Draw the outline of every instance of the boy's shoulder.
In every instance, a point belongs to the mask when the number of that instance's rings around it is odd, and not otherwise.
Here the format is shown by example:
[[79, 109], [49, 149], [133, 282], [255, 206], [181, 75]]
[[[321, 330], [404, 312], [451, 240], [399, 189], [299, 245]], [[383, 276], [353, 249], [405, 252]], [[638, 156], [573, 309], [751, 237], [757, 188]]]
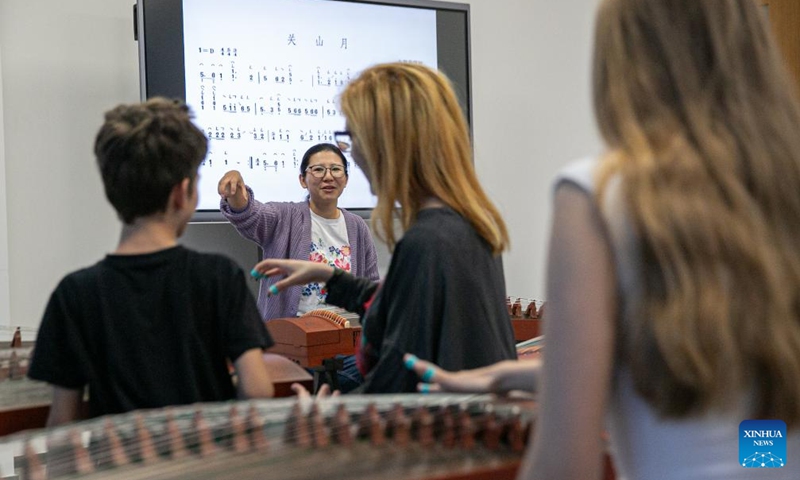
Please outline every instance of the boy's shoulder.
[[63, 288], [69, 286], [73, 286], [84, 285], [88, 283], [94, 283], [98, 281], [101, 276], [101, 272], [105, 267], [104, 265], [105, 259], [101, 259], [93, 265], [87, 266], [71, 272], [65, 275], [61, 280], [59, 284], [59, 288]]
[[233, 260], [222, 254], [198, 251], [182, 246], [178, 246], [169, 249], [147, 254], [137, 255], [108, 255], [94, 264], [74, 271], [66, 275], [61, 281], [60, 287], [78, 287], [102, 282], [104, 277], [111, 271], [119, 272], [123, 270], [145, 272], [149, 271], [156, 274], [172, 267], [185, 271], [187, 276], [195, 278], [198, 274], [211, 275], [228, 275], [244, 271]]

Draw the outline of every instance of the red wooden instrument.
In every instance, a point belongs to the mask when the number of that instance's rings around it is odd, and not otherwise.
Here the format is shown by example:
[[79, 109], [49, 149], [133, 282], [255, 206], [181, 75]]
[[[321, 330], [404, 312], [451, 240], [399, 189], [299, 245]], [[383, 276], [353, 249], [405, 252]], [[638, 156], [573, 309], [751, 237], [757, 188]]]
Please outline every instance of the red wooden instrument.
[[536, 300], [532, 300], [519, 298], [513, 301], [511, 297], [507, 297], [506, 302], [509, 315], [510, 316], [515, 337], [515, 341], [522, 342], [542, 335], [541, 321], [542, 310], [544, 307], [544, 302], [539, 302], [541, 307], [537, 308]]
[[334, 357], [339, 354], [344, 355], [353, 355], [357, 344], [360, 340], [361, 326], [351, 327], [349, 321], [343, 317], [333, 312], [325, 310], [315, 310], [300, 317], [286, 318], [278, 318], [267, 321], [266, 326], [275, 344], [269, 351], [286, 357], [304, 367], [309, 368], [321, 365], [323, 359]]

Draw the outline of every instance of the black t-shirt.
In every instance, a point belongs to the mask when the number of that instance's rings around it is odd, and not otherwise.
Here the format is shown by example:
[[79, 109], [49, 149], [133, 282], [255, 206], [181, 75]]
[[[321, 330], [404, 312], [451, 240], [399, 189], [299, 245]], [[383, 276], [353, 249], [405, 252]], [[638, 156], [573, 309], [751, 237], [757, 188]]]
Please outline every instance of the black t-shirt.
[[144, 255], [110, 255], [93, 266], [71, 273], [62, 280], [50, 298], [39, 331], [28, 377], [71, 389], [80, 389], [88, 385], [91, 416], [172, 405], [233, 399], [236, 393], [228, 369], [227, 360], [234, 361], [245, 351], [255, 348], [268, 348], [273, 343], [262, 322], [253, 297], [247, 288], [244, 272], [230, 260], [220, 255], [199, 253], [179, 246]]
[[[464, 218], [449, 208], [422, 209], [415, 221], [396, 246], [389, 269], [362, 321], [362, 334], [374, 356], [373, 365], [359, 391], [367, 393], [415, 392], [419, 378], [403, 366], [402, 355], [407, 352], [435, 363], [450, 371], [477, 368], [508, 359], [517, 359], [513, 331], [505, 303], [505, 284], [501, 257], [493, 255], [490, 247]], [[345, 274], [328, 283], [328, 302], [358, 313], [364, 312], [363, 304], [375, 290], [374, 283]]]

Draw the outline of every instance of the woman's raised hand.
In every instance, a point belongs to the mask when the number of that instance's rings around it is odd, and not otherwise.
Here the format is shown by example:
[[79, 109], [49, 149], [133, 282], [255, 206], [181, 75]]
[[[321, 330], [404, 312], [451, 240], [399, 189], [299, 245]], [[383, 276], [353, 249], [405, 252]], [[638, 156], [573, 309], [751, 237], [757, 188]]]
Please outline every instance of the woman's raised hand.
[[235, 170], [231, 170], [223, 175], [218, 184], [218, 192], [220, 196], [226, 200], [233, 210], [242, 210], [247, 206], [249, 198], [244, 180], [239, 171]]

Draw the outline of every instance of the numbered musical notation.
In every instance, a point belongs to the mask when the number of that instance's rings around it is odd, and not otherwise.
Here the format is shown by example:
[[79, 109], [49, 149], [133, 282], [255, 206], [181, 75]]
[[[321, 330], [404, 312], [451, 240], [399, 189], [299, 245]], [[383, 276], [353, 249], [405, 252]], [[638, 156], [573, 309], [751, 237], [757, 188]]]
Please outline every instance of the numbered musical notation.
[[198, 47], [198, 53], [202, 54], [206, 54], [231, 57], [229, 56], [238, 57], [238, 48], [224, 47], [220, 48], [208, 47]]
[[[198, 73], [201, 84], [205, 85], [209, 84], [214, 85], [237, 82], [240, 78], [240, 72], [238, 67], [236, 61], [232, 60], [228, 62], [212, 62], [210, 63], [202, 62], [198, 64]], [[259, 85], [263, 84], [284, 85], [292, 85], [294, 81], [292, 66], [256, 67], [248, 64], [245, 76], [247, 83]]]
[[[289, 60], [295, 57], [276, 57], [232, 45], [198, 46], [187, 60], [186, 97], [196, 116], [196, 120], [210, 141], [210, 150], [201, 165], [209, 178], [217, 178], [226, 171], [234, 169], [249, 173], [250, 182], [274, 186], [294, 183], [302, 156], [313, 144], [334, 142], [333, 131], [344, 129], [344, 118], [339, 108], [336, 96], [355, 75], [355, 70], [326, 63], [326, 56], [307, 63]], [[213, 198], [215, 183], [205, 193]]]
[[333, 99], [310, 98], [285, 96], [281, 94], [277, 94], [266, 97], [259, 97], [253, 98], [246, 94], [219, 94], [215, 86], [208, 89], [201, 85], [200, 94], [200, 110], [203, 111], [256, 116], [281, 116], [286, 115], [298, 117], [327, 118], [341, 116], [338, 106]]
[[319, 143], [323, 142], [332, 143], [334, 139], [332, 130], [314, 129], [268, 129], [256, 127], [246, 130], [240, 127], [232, 126], [208, 126], [205, 130], [206, 135], [210, 140], [223, 141], [249, 140], [258, 142], [262, 141], [270, 143], [285, 143], [296, 142]]
[[[248, 71], [247, 76], [249, 84], [258, 84], [258, 85], [271, 83], [275, 85], [292, 85], [294, 81], [292, 66], [290, 65], [283, 67], [274, 66], [271, 70], [267, 67], [255, 67], [252, 65], [248, 65]], [[232, 70], [237, 73], [234, 67], [232, 67]]]
[[277, 173], [288, 170], [295, 173], [299, 168], [300, 160], [296, 149], [291, 149], [290, 153], [285, 151], [281, 152], [276, 151], [234, 155], [224, 150], [220, 152], [210, 151], [206, 158], [201, 164], [201, 166], [210, 168], [217, 167], [228, 169], [246, 170], [245, 169]]
[[313, 78], [312, 86], [331, 87], [341, 87], [348, 83], [351, 79], [350, 69], [340, 70], [323, 69], [317, 66], [316, 73], [312, 78]]
[[313, 87], [344, 87], [352, 78], [351, 68], [333, 68], [320, 66], [312, 67], [302, 72], [296, 72], [296, 68], [292, 64], [282, 65], [258, 65], [246, 64], [238, 60], [231, 59], [203, 62], [198, 63], [198, 74], [201, 85], [219, 85], [229, 83], [234, 83], [242, 85], [257, 86], [262, 85], [266, 86], [303, 84]]

